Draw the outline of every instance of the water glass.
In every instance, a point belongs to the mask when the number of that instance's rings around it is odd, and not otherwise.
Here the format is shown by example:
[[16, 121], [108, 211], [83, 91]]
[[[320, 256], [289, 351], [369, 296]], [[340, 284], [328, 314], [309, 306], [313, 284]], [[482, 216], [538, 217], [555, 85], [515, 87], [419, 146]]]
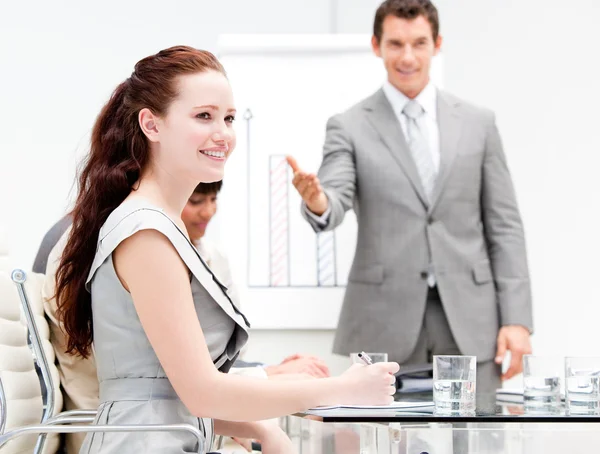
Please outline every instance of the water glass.
[[475, 404], [476, 384], [476, 356], [457, 356], [441, 355], [433, 357], [433, 390], [434, 410], [436, 415], [474, 415], [476, 406]]
[[561, 361], [554, 357], [549, 357], [529, 355], [523, 355], [524, 406], [525, 413], [532, 414], [557, 414], [560, 410], [561, 397], [560, 394]]
[[567, 414], [572, 415], [595, 415], [600, 414], [600, 357], [567, 357], [565, 360], [565, 401]]
[[[366, 353], [370, 358], [373, 364], [375, 363], [384, 362], [388, 362], [388, 354], [386, 353]], [[351, 359], [353, 364], [365, 364], [363, 360], [358, 356], [358, 352], [356, 353], [351, 353], [350, 356]]]

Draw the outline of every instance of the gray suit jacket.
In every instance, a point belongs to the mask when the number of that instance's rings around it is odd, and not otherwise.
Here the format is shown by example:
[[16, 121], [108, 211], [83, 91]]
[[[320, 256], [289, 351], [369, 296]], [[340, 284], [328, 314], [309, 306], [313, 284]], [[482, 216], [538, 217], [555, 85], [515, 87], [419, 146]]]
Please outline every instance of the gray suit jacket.
[[363, 350], [388, 352], [391, 360], [403, 362], [415, 348], [422, 323], [428, 290], [427, 279], [428, 264], [432, 264], [438, 287], [451, 329], [462, 354], [477, 355], [479, 362], [494, 358], [499, 325], [520, 324], [532, 330], [531, 294], [523, 229], [511, 179], [493, 113], [466, 103], [443, 91], [438, 91], [438, 120], [440, 135], [440, 168], [431, 203], [427, 202], [419, 176], [399, 123], [385, 94], [380, 91], [328, 121], [323, 161], [318, 174], [332, 208], [327, 225], [322, 228], [304, 212], [304, 216], [316, 231], [333, 229], [341, 223], [347, 210], [354, 208], [358, 221], [357, 245], [334, 344], [334, 352], [342, 354]]

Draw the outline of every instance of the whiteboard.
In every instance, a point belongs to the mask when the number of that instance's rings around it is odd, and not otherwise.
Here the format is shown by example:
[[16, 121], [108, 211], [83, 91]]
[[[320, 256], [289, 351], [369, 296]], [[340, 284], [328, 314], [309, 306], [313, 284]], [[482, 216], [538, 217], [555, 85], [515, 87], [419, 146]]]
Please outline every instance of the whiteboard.
[[[343, 111], [380, 88], [385, 78], [383, 63], [371, 52], [370, 35], [224, 35], [220, 37], [218, 55], [226, 70], [233, 89], [237, 111], [236, 122], [237, 146], [226, 167], [223, 189], [220, 195], [218, 212], [207, 233], [208, 238], [218, 243], [229, 258], [243, 308], [255, 329], [331, 329], [336, 327], [349, 271], [355, 251], [356, 219], [353, 212], [348, 212], [344, 221], [334, 232], [316, 234], [300, 214], [301, 199], [291, 184], [292, 173], [285, 161], [285, 155], [292, 154], [303, 169], [316, 172], [321, 163], [326, 121], [331, 115]], [[441, 87], [441, 56], [434, 59], [432, 77], [435, 84]]]

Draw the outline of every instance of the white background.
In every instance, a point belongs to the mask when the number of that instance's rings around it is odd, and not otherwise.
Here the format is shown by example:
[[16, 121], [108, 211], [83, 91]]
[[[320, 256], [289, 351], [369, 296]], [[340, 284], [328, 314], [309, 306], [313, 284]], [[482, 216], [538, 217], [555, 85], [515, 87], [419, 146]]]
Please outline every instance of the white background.
[[[529, 249], [535, 308], [534, 350], [541, 354], [598, 354], [597, 330], [600, 308], [596, 287], [600, 247], [597, 197], [600, 142], [598, 131], [600, 96], [600, 61], [597, 56], [597, 24], [600, 19], [600, 3], [596, 0], [500, 0], [438, 0], [444, 38], [444, 85], [451, 92], [496, 111], [524, 219]], [[5, 1], [0, 19], [0, 227], [5, 233], [15, 262], [28, 269], [44, 232], [65, 212], [76, 160], [86, 148], [88, 134], [99, 109], [117, 83], [130, 74], [135, 61], [166, 46], [183, 43], [216, 51], [217, 37], [223, 33], [370, 33], [376, 0], [306, 0], [299, 2], [288, 0], [172, 1], [106, 1], [101, 3], [39, 0], [31, 2]], [[248, 355], [274, 362], [296, 349], [322, 355], [339, 369], [330, 353], [333, 332], [327, 331], [256, 331]]]

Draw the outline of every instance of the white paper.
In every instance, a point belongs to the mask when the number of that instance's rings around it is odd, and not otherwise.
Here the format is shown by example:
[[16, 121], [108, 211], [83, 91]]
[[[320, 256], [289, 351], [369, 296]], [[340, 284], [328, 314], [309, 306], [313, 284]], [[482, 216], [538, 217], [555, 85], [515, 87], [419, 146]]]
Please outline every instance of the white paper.
[[389, 405], [374, 406], [352, 405], [325, 406], [309, 409], [308, 412], [317, 412], [343, 410], [351, 410], [388, 411], [417, 410], [422, 410], [428, 408], [432, 408], [434, 405], [433, 401], [414, 402], [402, 401], [396, 401]]

